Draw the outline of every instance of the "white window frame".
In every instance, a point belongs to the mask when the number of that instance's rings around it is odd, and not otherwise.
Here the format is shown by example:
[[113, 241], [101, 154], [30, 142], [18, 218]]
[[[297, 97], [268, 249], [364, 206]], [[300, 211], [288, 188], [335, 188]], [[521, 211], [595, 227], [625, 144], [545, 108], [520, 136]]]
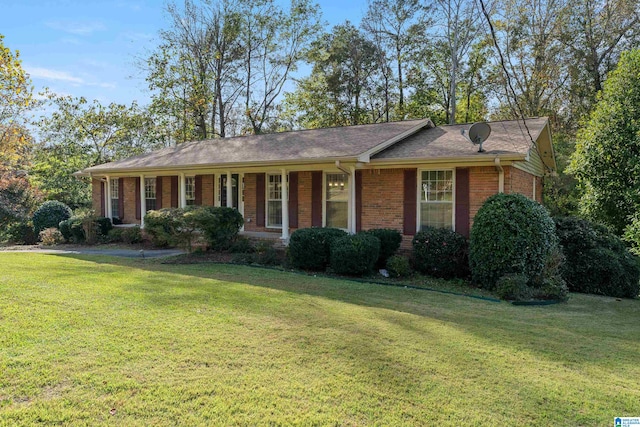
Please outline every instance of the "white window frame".
[[[196, 194], [195, 176], [185, 176], [185, 194], [186, 206], [195, 206]], [[188, 188], [191, 187], [191, 191], [190, 188]]]
[[[111, 178], [109, 181], [109, 185], [111, 186], [110, 191], [110, 196], [111, 200], [109, 205], [111, 210], [110, 215], [111, 213], [111, 218], [120, 218], [119, 211], [119, 206], [120, 202], [119, 197], [119, 178]], [[114, 200], [116, 201], [115, 214], [114, 213]]]
[[421, 226], [422, 182], [422, 172], [441, 171], [448, 171], [452, 172], [452, 201], [451, 199], [452, 207], [452, 225], [451, 230], [456, 231], [456, 168], [439, 168], [435, 167], [433, 168], [423, 168], [417, 170], [417, 186], [416, 190], [417, 194], [416, 213], [416, 232], [420, 232]]
[[[327, 171], [323, 171], [322, 192], [322, 221], [323, 227], [327, 227], [327, 175], [332, 174], [344, 175], [346, 177], [346, 181], [347, 191], [350, 193], [349, 187], [350, 183], [350, 176], [343, 171], [339, 170], [329, 170]], [[347, 227], [339, 229], [349, 232], [349, 218], [351, 217], [351, 213], [352, 207], [350, 202], [350, 198], [348, 195], [347, 202]]]
[[[144, 177], [144, 182], [145, 204], [145, 214], [150, 211], [149, 206], [148, 200], [155, 200], [154, 204], [156, 205], [153, 209], [157, 209], [157, 178], [155, 177]], [[149, 193], [149, 187], [147, 186], [147, 182], [150, 182], [153, 181], [153, 193], [154, 197], [148, 197]]]
[[[280, 191], [280, 199], [273, 199], [269, 198], [270, 194], [269, 187], [269, 179], [273, 176], [277, 177], [282, 179], [282, 174], [273, 172], [271, 173], [267, 173], [265, 179], [265, 196], [264, 201], [265, 223], [265, 228], [271, 228], [279, 230], [283, 229], [282, 228], [282, 214], [280, 217], [280, 225], [269, 224], [269, 202], [273, 202], [278, 201], [282, 206], [282, 188]], [[287, 174], [287, 187], [289, 184], [289, 174]]]

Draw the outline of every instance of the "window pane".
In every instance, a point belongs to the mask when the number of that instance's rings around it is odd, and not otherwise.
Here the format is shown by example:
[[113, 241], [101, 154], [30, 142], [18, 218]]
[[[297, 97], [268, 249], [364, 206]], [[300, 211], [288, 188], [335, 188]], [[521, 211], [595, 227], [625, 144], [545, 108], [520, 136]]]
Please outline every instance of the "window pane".
[[268, 175], [267, 194], [267, 227], [282, 227], [282, 175]]
[[344, 229], [348, 228], [348, 202], [330, 202], [328, 201], [326, 205], [326, 226], [329, 227], [340, 228]]
[[119, 180], [120, 179], [116, 178], [110, 180], [110, 184], [111, 188], [110, 187], [111, 193], [111, 198], [114, 199], [118, 199], [119, 197]]
[[447, 170], [441, 171], [426, 171], [422, 172], [420, 212], [420, 227], [430, 226], [440, 228], [452, 228], [453, 198], [453, 171]]
[[111, 200], [111, 214], [112, 218], [119, 218], [119, 199], [117, 198]]
[[268, 226], [275, 227], [282, 227], [282, 205], [281, 201], [268, 201]]
[[186, 201], [187, 205], [195, 205], [195, 177], [186, 177], [185, 180], [185, 191]]

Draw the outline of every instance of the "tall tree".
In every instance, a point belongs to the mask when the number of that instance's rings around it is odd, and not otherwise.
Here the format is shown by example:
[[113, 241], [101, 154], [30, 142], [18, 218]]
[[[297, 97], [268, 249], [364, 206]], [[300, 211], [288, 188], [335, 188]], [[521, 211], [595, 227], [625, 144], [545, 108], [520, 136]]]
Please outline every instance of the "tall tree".
[[167, 5], [167, 12], [170, 19], [170, 28], [160, 31], [161, 44], [147, 57], [143, 66], [147, 74], [146, 79], [152, 92], [152, 110], [174, 128], [174, 139], [179, 142], [195, 139], [205, 139], [219, 136], [224, 137], [228, 133], [227, 124], [233, 105], [239, 94], [239, 81], [236, 76], [238, 71], [240, 54], [238, 39], [240, 32], [240, 10], [234, 2], [223, 0], [203, 4], [185, 0], [183, 7], [179, 7], [174, 3]]
[[583, 213], [594, 219], [610, 225], [620, 234], [630, 222], [632, 216], [640, 211], [640, 49], [621, 54], [620, 63], [604, 83], [602, 92], [586, 126], [578, 134], [576, 150], [572, 158], [571, 169], [583, 187], [581, 206]]
[[367, 13], [362, 23], [364, 29], [385, 42], [389, 57], [393, 58], [396, 68], [396, 80], [398, 91], [398, 110], [399, 116], [404, 116], [405, 92], [405, 77], [408, 66], [407, 61], [410, 51], [425, 41], [425, 34], [430, 22], [426, 15], [427, 9], [421, 1], [417, 0], [369, 0]]
[[288, 11], [283, 10], [272, 0], [244, 0], [240, 25], [242, 29], [241, 36], [243, 76], [243, 89], [245, 112], [249, 127], [248, 131], [255, 134], [263, 133], [274, 120], [274, 111], [286, 84], [302, 59], [305, 50], [320, 32], [320, 12], [317, 5], [313, 4], [308, 0], [292, 0]]
[[297, 114], [301, 127], [319, 127], [353, 125], [380, 121], [384, 115], [383, 94], [379, 84], [380, 80], [378, 72], [377, 49], [357, 28], [348, 21], [344, 24], [335, 26], [331, 33], [327, 33], [314, 43], [309, 53], [309, 59], [313, 65], [311, 76], [300, 80], [296, 91], [286, 96], [289, 111]]
[[565, 23], [561, 39], [567, 52], [571, 82], [568, 110], [574, 116], [571, 122], [572, 127], [576, 128], [581, 118], [588, 114], [596, 100], [596, 94], [600, 91], [607, 74], [615, 67], [619, 59], [621, 52], [638, 46], [640, 42], [640, 2], [636, 0], [613, 0], [602, 2], [591, 0], [577, 0], [567, 3], [563, 16]]
[[[436, 25], [441, 27], [439, 32], [435, 34], [436, 49], [446, 52], [445, 60], [449, 68], [448, 89], [448, 114], [449, 124], [456, 124], [458, 84], [460, 78], [468, 71], [465, 63], [473, 45], [477, 43], [481, 33], [484, 29], [483, 25], [484, 21], [477, 0], [436, 0], [434, 11]], [[479, 58], [475, 57], [475, 62], [468, 64], [476, 70], [479, 64]], [[468, 90], [474, 85], [467, 85]], [[473, 93], [469, 93], [468, 99]]]
[[33, 96], [31, 82], [29, 77], [22, 67], [18, 52], [5, 47], [3, 42], [4, 36], [0, 34], [0, 172], [22, 167], [25, 163], [32, 144], [32, 140], [25, 126], [26, 121], [25, 112], [33, 106]]
[[500, 99], [506, 99], [506, 103], [502, 102], [496, 116], [504, 118], [528, 117], [553, 114], [558, 110], [564, 99], [565, 82], [567, 78], [566, 61], [563, 61], [560, 37], [563, 27], [562, 13], [565, 5], [564, 0], [505, 0], [497, 6], [495, 25], [498, 34], [496, 41], [503, 55], [504, 63], [497, 54], [493, 78], [496, 85], [496, 96]]

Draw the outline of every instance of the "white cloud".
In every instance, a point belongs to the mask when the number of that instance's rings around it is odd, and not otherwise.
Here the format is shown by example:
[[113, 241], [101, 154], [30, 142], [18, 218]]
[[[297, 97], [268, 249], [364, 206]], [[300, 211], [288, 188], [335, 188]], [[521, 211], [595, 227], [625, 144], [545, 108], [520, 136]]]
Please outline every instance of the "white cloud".
[[67, 72], [40, 67], [31, 67], [25, 66], [26, 71], [29, 73], [32, 78], [40, 78], [48, 80], [57, 81], [61, 81], [78, 84], [83, 84], [86, 82], [84, 80], [78, 77], [74, 76]]
[[88, 35], [94, 32], [106, 30], [106, 26], [101, 22], [97, 21], [89, 22], [56, 21], [50, 21], [45, 23], [49, 28], [77, 35]]

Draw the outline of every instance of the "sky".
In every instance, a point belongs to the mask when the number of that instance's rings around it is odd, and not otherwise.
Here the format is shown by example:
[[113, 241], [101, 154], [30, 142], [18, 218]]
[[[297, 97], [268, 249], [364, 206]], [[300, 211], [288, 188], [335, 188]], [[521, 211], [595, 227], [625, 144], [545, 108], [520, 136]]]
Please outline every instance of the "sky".
[[[19, 50], [23, 68], [30, 74], [36, 93], [46, 88], [61, 95], [83, 96], [89, 100], [96, 99], [104, 104], [114, 102], [128, 104], [135, 100], [144, 106], [149, 100], [143, 74], [135, 64], [143, 58], [158, 44], [158, 31], [168, 27], [168, 20], [164, 10], [166, 2], [161, 0], [38, 0], [0, 0], [0, 34], [4, 35], [4, 45], [14, 51]], [[320, 0], [319, 4], [325, 21], [330, 26], [349, 20], [357, 25], [366, 9], [366, 1]]]

